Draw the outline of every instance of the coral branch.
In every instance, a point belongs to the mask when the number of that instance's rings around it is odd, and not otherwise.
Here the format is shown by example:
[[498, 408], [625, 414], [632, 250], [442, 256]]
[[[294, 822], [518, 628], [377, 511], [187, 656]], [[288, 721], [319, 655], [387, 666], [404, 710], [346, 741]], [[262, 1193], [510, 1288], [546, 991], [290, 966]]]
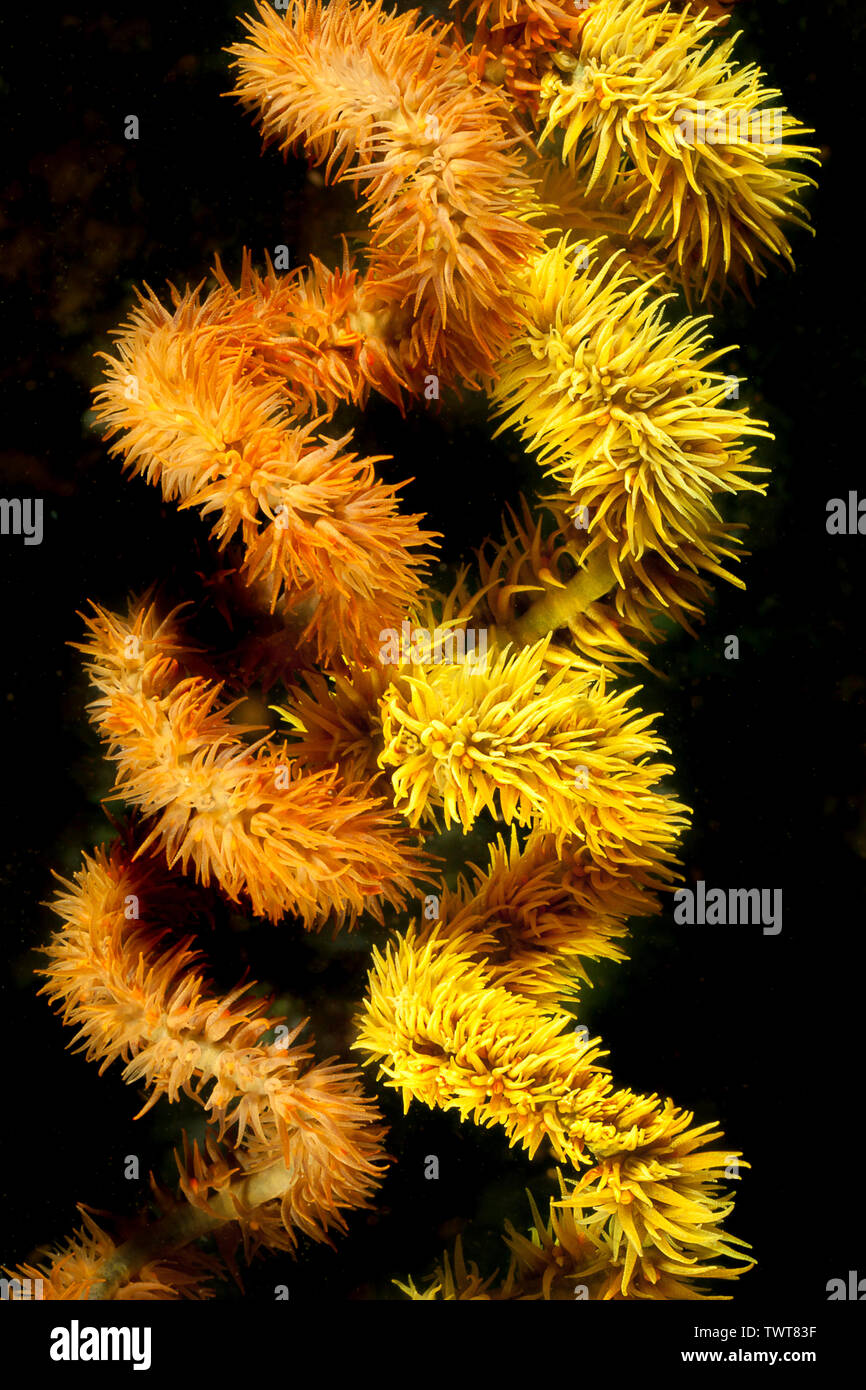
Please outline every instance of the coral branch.
[[[37, 1265], [25, 1264], [7, 1272], [14, 1279], [39, 1280], [40, 1297], [48, 1301], [103, 1301], [205, 1299], [213, 1295], [207, 1285], [230, 1265], [234, 1274], [234, 1247], [242, 1239], [248, 1262], [261, 1249], [295, 1252], [298, 1228], [311, 1239], [333, 1245], [329, 1231], [347, 1229], [342, 1208], [369, 1206], [369, 1190], [380, 1174], [371, 1163], [368, 1174], [328, 1169], [299, 1142], [296, 1133], [288, 1163], [271, 1146], [258, 1155], [254, 1168], [244, 1148], [229, 1160], [209, 1139], [207, 1160], [184, 1140], [184, 1156], [177, 1157], [183, 1201], [173, 1202], [152, 1183], [162, 1214], [156, 1221], [141, 1221], [126, 1240], [113, 1240], [82, 1206], [83, 1228], [62, 1247], [47, 1252]], [[222, 1259], [190, 1247], [205, 1236], [216, 1236]], [[367, 1133], [367, 1154], [378, 1155], [382, 1128], [369, 1125]]]
[[652, 721], [629, 708], [629, 693], [607, 695], [602, 671], [584, 665], [546, 670], [547, 639], [519, 652], [487, 653], [482, 662], [417, 668], [395, 681], [381, 700], [385, 744], [379, 764], [396, 769], [391, 775], [395, 804], [414, 824], [442, 809], [446, 825], [456, 821], [468, 830], [485, 807], [495, 811], [504, 821], [554, 831], [560, 843], [570, 834], [585, 840], [593, 855], [634, 864], [671, 861], [671, 850], [684, 823], [682, 806], [655, 789], [670, 767], [648, 760], [666, 748], [647, 731]]
[[583, 271], [567, 238], [537, 259], [527, 283], [525, 305], [530, 326], [505, 359], [493, 394], [496, 412], [506, 417], [500, 429], [515, 424], [550, 474], [563, 484], [569, 507], [586, 515], [591, 550], [604, 545], [618, 583], [626, 588], [631, 569], [640, 574], [644, 556], [651, 551], [676, 571], [684, 549], [697, 566], [719, 573], [722, 549], [712, 529], [721, 521], [715, 505], [716, 494], [765, 490], [765, 484], [752, 482], [749, 475], [766, 471], [749, 462], [753, 450], [740, 447], [742, 436], [769, 437], [764, 424], [751, 421], [745, 410], [723, 407], [732, 379], [709, 368], [722, 352], [701, 352], [707, 338], [701, 320], [685, 321], [670, 329], [645, 285], [630, 286], [627, 270], [613, 260]]
[[325, 164], [326, 178], [341, 177], [363, 187], [372, 229], [365, 309], [375, 314], [392, 305], [412, 370], [441, 372], [458, 360], [464, 374], [487, 369], [506, 343], [517, 318], [512, 290], [524, 260], [538, 238], [515, 213], [518, 197], [530, 195], [531, 186], [514, 151], [508, 110], [496, 92], [471, 82], [463, 55], [444, 44], [446, 29], [434, 21], [416, 24], [416, 15], [386, 15], [380, 2], [351, 4], [346, 0], [293, 0], [284, 18], [260, 3], [257, 18], [244, 21], [251, 39], [233, 46], [240, 75], [233, 93], [259, 116], [266, 142], [277, 141], [283, 151], [302, 149], [315, 164]]
[[627, 1297], [635, 1274], [653, 1283], [659, 1255], [682, 1277], [711, 1276], [716, 1260], [736, 1257], [743, 1242], [719, 1229], [733, 1207], [719, 1192], [719, 1173], [738, 1174], [738, 1154], [705, 1148], [722, 1135], [710, 1125], [691, 1129], [692, 1115], [657, 1097], [615, 1089], [609, 1070], [598, 1064], [598, 1041], [575, 1040], [569, 1015], [548, 1011], [496, 984], [460, 939], [453, 940], [438, 926], [417, 935], [412, 928], [382, 955], [376, 952], [356, 1047], [379, 1065], [387, 1084], [402, 1091], [406, 1109], [414, 1097], [433, 1107], [452, 1109], [482, 1125], [502, 1124], [511, 1144], [522, 1143], [532, 1155], [546, 1138], [557, 1158], [575, 1166], [593, 1163], [564, 1199], [588, 1230], [609, 1241], [615, 1258], [622, 1251], [619, 1288]]
[[[731, 1296], [701, 1292], [696, 1280], [733, 1280], [754, 1266], [751, 1260], [739, 1266], [704, 1265], [691, 1267], [685, 1277], [682, 1264], [652, 1249], [646, 1249], [625, 1290], [623, 1284], [624, 1255], [605, 1233], [586, 1227], [570, 1210], [551, 1202], [548, 1222], [543, 1220], [530, 1194], [529, 1198], [534, 1224], [527, 1237], [518, 1233], [508, 1221], [506, 1242], [512, 1255], [507, 1275], [498, 1287], [493, 1287], [495, 1276], [483, 1279], [474, 1263], [467, 1266], [458, 1237], [452, 1268], [446, 1253], [426, 1290], [420, 1293], [411, 1279], [407, 1284], [396, 1283], [412, 1300], [575, 1301], [667, 1300], [672, 1299], [717, 1301]], [[565, 1195], [565, 1183], [559, 1173], [560, 1187]]]
[[[174, 313], [169, 312], [150, 291], [119, 332], [115, 356], [103, 355], [108, 363], [104, 384], [95, 391], [96, 419], [108, 426], [106, 437], [122, 432], [111, 451], [122, 454], [131, 470], [160, 485], [165, 498], [216, 516], [212, 534], [223, 548], [239, 532], [245, 550], [244, 577], [250, 585], [262, 576], [268, 582], [271, 611], [279, 602], [290, 613], [312, 611], [303, 634], [325, 661], [346, 650], [362, 658], [373, 649], [382, 622], [397, 622], [418, 593], [425, 556], [411, 553], [433, 538], [418, 528], [419, 517], [399, 514], [395, 488], [376, 481], [372, 459], [361, 460], [343, 452], [350, 435], [334, 441], [314, 434], [321, 420], [301, 426], [290, 419], [291, 398], [280, 375], [269, 366], [263, 344], [264, 324], [256, 319], [254, 291], [236, 297], [224, 281], [202, 304], [197, 291], [174, 295]], [[323, 367], [321, 353], [314, 361], [323, 374], [295, 392], [314, 392], [317, 380], [326, 399], [333, 399], [334, 369]], [[343, 381], [342, 388], [350, 397], [361, 385]]]
[[514, 828], [508, 849], [501, 838], [491, 847], [489, 869], [474, 869], [473, 879], [460, 878], [457, 891], [443, 892], [438, 917], [451, 943], [485, 966], [492, 982], [535, 1001], [539, 1006], [558, 1009], [564, 997], [577, 995], [582, 983], [590, 983], [583, 961], [605, 958], [621, 961], [626, 955], [616, 941], [626, 934], [625, 918], [659, 910], [656, 897], [637, 881], [638, 874], [622, 883], [614, 875], [593, 873], [594, 866], [584, 847], [575, 841], [558, 852], [554, 837], [535, 833], [522, 848]]
[[[40, 972], [48, 978], [42, 990], [61, 1010], [64, 1022], [78, 1029], [73, 1041], [104, 1069], [117, 1059], [124, 1060], [127, 1083], [143, 1081], [151, 1093], [142, 1114], [164, 1094], [173, 1102], [186, 1093], [204, 1106], [222, 1138], [230, 1128], [241, 1145], [248, 1127], [264, 1147], [278, 1137], [288, 1164], [290, 1130], [311, 1141], [306, 1168], [321, 1160], [333, 1173], [354, 1149], [357, 1172], [373, 1170], [362, 1159], [364, 1129], [371, 1117], [369, 1103], [359, 1095], [354, 1067], [319, 1065], [305, 1071], [301, 1065], [312, 1055], [309, 1045], [291, 1046], [303, 1026], [288, 1031], [281, 1043], [265, 1045], [261, 1039], [281, 1021], [266, 1018], [268, 999], [243, 999], [252, 986], [243, 984], [222, 998], [209, 993], [206, 980], [189, 967], [200, 959], [188, 938], [159, 953], [158, 946], [166, 931], [158, 916], [171, 899], [171, 885], [114, 846], [110, 856], [99, 850], [58, 896], [53, 907], [64, 923], [47, 948], [50, 965]], [[142, 903], [148, 920], [138, 919]]]
[[815, 161], [819, 151], [800, 142], [810, 131], [785, 111], [767, 105], [781, 94], [761, 85], [762, 74], [755, 66], [737, 67], [732, 57], [734, 38], [711, 44], [719, 20], [674, 11], [664, 0], [596, 0], [587, 10], [574, 45], [555, 53], [542, 83], [538, 113], [542, 143], [555, 131], [562, 131], [562, 153], [588, 193], [595, 189], [605, 198], [622, 192], [632, 214], [630, 231], [672, 249], [685, 284], [701, 289], [702, 298], [721, 277], [744, 283], [748, 272], [760, 276], [768, 253], [794, 263], [783, 224], [807, 225], [799, 195], [815, 181], [791, 168], [791, 161]]
[[508, 626], [508, 634], [519, 644], [528, 644], [558, 629], [571, 626], [579, 616], [594, 602], [608, 593], [615, 583], [615, 577], [606, 553], [597, 550], [584, 569], [580, 569], [566, 584], [552, 589], [542, 598], [535, 600], [521, 617]]
[[94, 606], [95, 616], [87, 619], [92, 641], [82, 647], [88, 656], [90, 677], [101, 694], [90, 710], [118, 765], [117, 794], [157, 819], [142, 849], [155, 842], [164, 846], [169, 865], [193, 866], [201, 883], [215, 879], [233, 901], [248, 900], [254, 912], [276, 921], [288, 911], [299, 915], [308, 928], [329, 917], [351, 922], [365, 909], [381, 917], [380, 898], [399, 905], [424, 873], [423, 861], [380, 798], [369, 796], [364, 787], [344, 787], [335, 769], [305, 776], [292, 764], [286, 749], [263, 741], [249, 747], [217, 703], [221, 689], [199, 676], [180, 681], [177, 664], [164, 653], [178, 649], [169, 624], [160, 624], [153, 606], [137, 605], [126, 621]]

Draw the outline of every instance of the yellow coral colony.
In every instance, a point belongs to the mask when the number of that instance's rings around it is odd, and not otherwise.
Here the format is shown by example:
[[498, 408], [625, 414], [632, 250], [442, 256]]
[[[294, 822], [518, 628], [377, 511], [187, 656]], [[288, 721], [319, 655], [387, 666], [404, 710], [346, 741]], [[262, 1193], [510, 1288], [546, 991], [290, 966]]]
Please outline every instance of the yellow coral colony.
[[[168, 922], [189, 910], [187, 874], [270, 920], [352, 927], [363, 912], [406, 911], [403, 928], [374, 952], [354, 1048], [403, 1099], [449, 1110], [561, 1165], [559, 1192], [526, 1237], [509, 1225], [510, 1269], [499, 1284], [455, 1252], [427, 1279], [400, 1285], [414, 1299], [694, 1299], [751, 1267], [725, 1223], [740, 1155], [668, 1098], [622, 1090], [573, 1012], [596, 960], [623, 961], [627, 919], [654, 912], [678, 876], [677, 845], [688, 822], [655, 721], [616, 680], [663, 637], [665, 617], [693, 631], [717, 578], [733, 581], [741, 528], [724, 519], [730, 496], [765, 491], [767, 470], [754, 457], [769, 432], [731, 397], [706, 320], [681, 315], [675, 291], [711, 303], [731, 285], [749, 290], [775, 259], [792, 262], [787, 231], [805, 222], [807, 131], [785, 111], [710, 12], [648, 0], [462, 0], [456, 28], [358, 0], [292, 0], [284, 13], [261, 2], [232, 49], [235, 96], [279, 150], [301, 154], [359, 192], [370, 224], [363, 257], [280, 275], [244, 256], [237, 288], [217, 263], [213, 288], [145, 294], [117, 334], [96, 393], [96, 416], [126, 467], [211, 522], [227, 596], [263, 624], [237, 669], [284, 681], [282, 738], [237, 725], [222, 673], [155, 597], [132, 601], [124, 616], [94, 604], [83, 649], [96, 695], [90, 713], [117, 769], [115, 795], [137, 810], [124, 842], [94, 853], [60, 890], [44, 988], [90, 1058], [147, 1087], [148, 1100], [193, 1096], [210, 1121], [203, 1150], [183, 1146], [179, 1200], [157, 1193], [163, 1215], [122, 1246], [93, 1221], [37, 1270], [55, 1299], [204, 1297], [219, 1261], [194, 1246], [202, 1234], [280, 1250], [344, 1227], [343, 1210], [368, 1204], [385, 1167], [382, 1125], [352, 1066], [309, 1063], [308, 1047], [271, 1044], [266, 1002], [211, 991], [189, 938], [165, 943]], [[397, 491], [326, 426], [341, 402], [362, 408], [373, 391], [402, 408], [431, 381], [486, 389], [498, 429], [514, 428], [537, 458], [548, 492], [519, 500], [447, 591], [426, 577], [436, 535], [401, 510]], [[488, 863], [466, 865], [450, 888], [420, 841], [443, 829], [488, 836]], [[453, 636], [486, 635], [470, 658], [435, 660], [429, 644], [383, 651], [382, 632], [440, 625]], [[410, 918], [431, 886], [436, 913]]]

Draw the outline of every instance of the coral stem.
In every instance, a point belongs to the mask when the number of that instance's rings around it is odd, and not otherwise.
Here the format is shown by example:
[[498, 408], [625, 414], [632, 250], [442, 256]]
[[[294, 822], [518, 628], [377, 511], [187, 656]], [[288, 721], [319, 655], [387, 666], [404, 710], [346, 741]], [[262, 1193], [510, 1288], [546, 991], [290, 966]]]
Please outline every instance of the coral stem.
[[185, 1203], [178, 1205], [153, 1225], [138, 1233], [115, 1250], [100, 1268], [100, 1281], [92, 1286], [87, 1296], [88, 1301], [109, 1301], [114, 1299], [118, 1290], [151, 1262], [196, 1240], [223, 1224], [225, 1218], [213, 1215]]
[[184, 1202], [179, 1203], [156, 1222], [139, 1232], [115, 1250], [99, 1269], [101, 1277], [88, 1294], [88, 1301], [108, 1301], [114, 1299], [117, 1291], [149, 1264], [209, 1234], [221, 1226], [237, 1219], [238, 1207], [252, 1209], [282, 1196], [291, 1189], [296, 1179], [295, 1171], [280, 1161], [276, 1161], [266, 1169], [239, 1177], [228, 1189], [208, 1196], [207, 1209]]
[[605, 550], [597, 550], [585, 567], [581, 569], [562, 588], [552, 588], [533, 603], [525, 613], [508, 626], [507, 633], [510, 638], [521, 645], [528, 645], [568, 624], [570, 619], [607, 593], [616, 581]]

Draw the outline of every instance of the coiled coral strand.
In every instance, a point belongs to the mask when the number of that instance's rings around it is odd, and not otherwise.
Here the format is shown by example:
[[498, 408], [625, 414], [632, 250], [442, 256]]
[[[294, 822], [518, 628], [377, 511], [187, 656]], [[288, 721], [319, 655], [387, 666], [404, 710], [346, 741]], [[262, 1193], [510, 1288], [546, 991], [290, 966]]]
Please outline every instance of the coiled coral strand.
[[309, 928], [333, 914], [336, 921], [352, 921], [365, 909], [381, 915], [380, 898], [400, 905], [424, 870], [394, 814], [361, 787], [345, 787], [334, 768], [310, 775], [300, 775], [284, 749], [265, 742], [248, 746], [218, 703], [220, 688], [202, 677], [183, 678], [172, 653], [182, 649], [170, 618], [160, 623], [154, 605], [139, 604], [125, 620], [96, 607], [87, 622], [92, 639], [82, 647], [89, 658], [90, 677], [101, 694], [90, 709], [118, 767], [117, 794], [157, 819], [142, 849], [155, 842], [164, 846], [169, 864], [193, 865], [200, 882], [216, 881], [233, 901], [248, 900], [254, 912], [275, 921], [288, 912], [296, 913]]
[[[160, 485], [165, 499], [216, 517], [212, 533], [222, 548], [238, 533], [245, 550], [243, 576], [250, 585], [260, 578], [268, 582], [271, 610], [278, 604], [297, 619], [304, 639], [315, 643], [319, 660], [331, 660], [346, 652], [363, 659], [374, 647], [383, 622], [397, 625], [419, 592], [424, 555], [412, 554], [433, 537], [418, 528], [419, 517], [399, 514], [395, 486], [377, 481], [373, 466], [379, 459], [360, 459], [343, 451], [350, 438], [330, 439], [316, 435], [321, 419], [302, 425], [292, 419], [299, 397], [315, 397], [317, 384], [331, 405], [335, 399], [334, 363], [306, 354], [306, 369], [291, 392], [264, 350], [263, 338], [275, 339], [260, 304], [275, 297], [275, 285], [255, 280], [246, 265], [246, 281], [237, 295], [225, 280], [201, 303], [198, 291], [173, 294], [173, 313], [150, 292], [119, 331], [115, 355], [102, 354], [108, 363], [104, 382], [94, 393], [97, 420], [108, 426], [106, 438], [120, 433], [110, 452], [122, 455], [131, 470]], [[265, 305], [272, 322], [280, 310], [279, 302]], [[347, 396], [362, 386], [345, 382], [341, 381]], [[323, 368], [321, 377], [310, 376], [313, 365]]]
[[[459, 1237], [452, 1264], [446, 1252], [427, 1287], [420, 1291], [412, 1281], [395, 1283], [413, 1300], [482, 1301], [523, 1301], [720, 1300], [730, 1296], [702, 1292], [697, 1280], [733, 1280], [752, 1267], [750, 1261], [740, 1266], [696, 1265], [684, 1272], [682, 1263], [665, 1257], [660, 1251], [646, 1250], [625, 1291], [623, 1287], [623, 1255], [604, 1232], [587, 1228], [572, 1210], [551, 1200], [548, 1221], [543, 1219], [530, 1193], [533, 1226], [525, 1236], [507, 1221], [505, 1241], [512, 1255], [506, 1276], [497, 1287], [494, 1275], [484, 1278], [476, 1265], [465, 1261]], [[562, 1173], [558, 1174], [563, 1197], [567, 1191]]]
[[65, 881], [52, 907], [64, 923], [45, 950], [51, 964], [40, 972], [48, 979], [42, 990], [61, 1011], [64, 1022], [77, 1028], [74, 1041], [105, 1069], [118, 1058], [125, 1062], [124, 1081], [145, 1083], [151, 1094], [140, 1114], [145, 1114], [163, 1094], [175, 1102], [182, 1093], [198, 1099], [218, 1126], [220, 1140], [230, 1128], [241, 1145], [249, 1128], [264, 1145], [272, 1140], [274, 1126], [287, 1153], [290, 1128], [330, 1142], [331, 1160], [350, 1151], [350, 1128], [364, 1117], [366, 1103], [357, 1100], [354, 1067], [301, 1067], [311, 1055], [310, 1045], [291, 1046], [301, 1028], [286, 1033], [281, 1043], [264, 1046], [261, 1038], [281, 1020], [266, 1018], [268, 999], [243, 999], [252, 986], [241, 986], [221, 998], [210, 992], [204, 977], [190, 968], [202, 959], [188, 938], [160, 951], [159, 944], [165, 930], [159, 916], [172, 906], [171, 885], [154, 865], [128, 861], [122, 849], [88, 855], [73, 881]]
[[733, 1208], [719, 1190], [719, 1174], [738, 1175], [737, 1154], [705, 1147], [722, 1136], [710, 1124], [692, 1128], [692, 1115], [659, 1098], [616, 1089], [609, 1071], [599, 1064], [597, 1041], [574, 1037], [571, 1016], [549, 1010], [496, 984], [463, 939], [450, 940], [447, 928], [435, 926], [417, 934], [412, 928], [381, 955], [376, 951], [356, 1047], [379, 1065], [387, 1084], [402, 1091], [406, 1109], [414, 1097], [431, 1106], [457, 1110], [462, 1118], [487, 1126], [501, 1124], [511, 1144], [520, 1143], [532, 1154], [546, 1138], [556, 1156], [578, 1168], [592, 1164], [564, 1199], [590, 1231], [609, 1240], [614, 1258], [621, 1254], [619, 1288], [627, 1296], [636, 1273], [650, 1279], [658, 1257], [672, 1263], [684, 1278], [700, 1276], [703, 1262], [736, 1257], [742, 1241], [726, 1235], [719, 1226]]
[[662, 0], [596, 0], [585, 12], [575, 43], [555, 53], [542, 83], [538, 116], [542, 143], [555, 131], [562, 131], [562, 153], [588, 192], [624, 196], [632, 214], [631, 231], [670, 250], [686, 286], [706, 296], [715, 284], [728, 279], [745, 286], [750, 276], [761, 276], [768, 255], [794, 263], [784, 225], [808, 226], [799, 196], [814, 180], [790, 167], [792, 161], [814, 161], [819, 151], [800, 142], [809, 131], [783, 109], [766, 106], [781, 94], [761, 85], [762, 73], [752, 65], [740, 67], [732, 59], [733, 38], [711, 43], [719, 21], [674, 10]]
[[267, 142], [277, 141], [282, 151], [301, 150], [316, 164], [325, 164], [326, 178], [341, 177], [363, 186], [371, 224], [370, 263], [364, 306], [369, 315], [385, 320], [379, 336], [389, 337], [387, 323], [392, 315], [394, 335], [408, 339], [410, 368], [439, 372], [454, 364], [467, 376], [488, 367], [506, 342], [516, 321], [512, 290], [526, 256], [538, 239], [526, 222], [515, 217], [515, 194], [530, 195], [531, 185], [514, 151], [508, 110], [497, 93], [472, 82], [463, 56], [444, 43], [446, 29], [434, 21], [417, 24], [415, 15], [386, 14], [380, 4], [294, 0], [284, 17], [260, 3], [257, 18], [245, 20], [250, 39], [233, 47], [239, 73], [235, 94], [258, 115]]
[[[627, 590], [636, 582], [663, 609], [670, 600], [653, 576], [667, 569], [669, 588], [681, 569], [733, 578], [723, 566], [734, 542], [718, 511], [718, 498], [744, 491], [764, 492], [766, 485], [750, 476], [765, 471], [751, 462], [752, 447], [743, 447], [743, 437], [767, 437], [764, 423], [751, 420], [746, 409], [725, 407], [732, 379], [711, 367], [724, 350], [705, 351], [707, 336], [702, 320], [685, 320], [672, 327], [665, 322], [661, 301], [653, 300], [646, 285], [636, 283], [618, 256], [600, 264], [594, 249], [590, 266], [583, 269], [568, 238], [564, 238], [536, 259], [526, 280], [524, 304], [528, 323], [503, 359], [493, 396], [495, 410], [518, 429], [563, 489], [556, 497], [586, 529], [587, 543], [582, 562], [601, 547], [618, 586]], [[647, 569], [644, 557], [658, 557], [664, 564]]]
[[[44, 991], [76, 1032], [73, 1042], [103, 1069], [119, 1058], [125, 1063], [124, 1081], [143, 1082], [151, 1090], [142, 1115], [164, 1094], [173, 1102], [183, 1093], [203, 1104], [221, 1139], [231, 1131], [236, 1160], [204, 1166], [196, 1155], [181, 1182], [189, 1201], [206, 1211], [212, 1222], [244, 1219], [244, 1201], [251, 1211], [278, 1198], [277, 1209], [248, 1216], [252, 1241], [283, 1249], [295, 1245], [294, 1227], [324, 1241], [330, 1228], [344, 1226], [343, 1209], [366, 1205], [384, 1167], [378, 1112], [361, 1092], [355, 1067], [327, 1063], [304, 1068], [312, 1053], [308, 1045], [292, 1045], [300, 1029], [269, 1045], [263, 1037], [281, 1021], [267, 1017], [268, 999], [243, 999], [251, 986], [241, 986], [224, 997], [213, 996], [203, 976], [190, 968], [202, 958], [186, 938], [163, 950], [162, 914], [176, 917], [179, 903], [175, 884], [154, 861], [130, 860], [129, 851], [116, 843], [108, 853], [99, 849], [61, 889], [53, 905], [63, 923], [47, 946]], [[77, 1263], [109, 1265], [114, 1255], [97, 1239], [98, 1251], [75, 1247], [58, 1261], [57, 1296], [81, 1296], [82, 1272]], [[174, 1244], [179, 1245], [203, 1232], [188, 1212], [175, 1221]], [[223, 1188], [233, 1183], [233, 1196], [221, 1204], [204, 1200], [208, 1187]], [[109, 1277], [103, 1268], [92, 1272], [95, 1282]]]

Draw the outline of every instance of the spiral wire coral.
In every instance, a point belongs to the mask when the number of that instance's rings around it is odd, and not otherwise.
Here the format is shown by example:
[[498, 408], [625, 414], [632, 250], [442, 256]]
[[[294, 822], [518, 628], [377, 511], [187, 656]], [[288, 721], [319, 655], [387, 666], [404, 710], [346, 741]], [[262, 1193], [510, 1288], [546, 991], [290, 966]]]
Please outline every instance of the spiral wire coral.
[[[530, 1234], [506, 1227], [511, 1262], [501, 1282], [466, 1261], [460, 1243], [425, 1282], [399, 1285], [411, 1299], [691, 1299], [750, 1268], [743, 1240], [725, 1233], [740, 1156], [671, 1099], [620, 1088], [578, 1017], [594, 961], [622, 962], [629, 918], [656, 913], [679, 874], [677, 846], [688, 822], [656, 724], [613, 679], [662, 637], [666, 617], [693, 631], [717, 577], [733, 581], [742, 527], [724, 518], [725, 500], [767, 490], [756, 452], [768, 429], [734, 405], [704, 318], [675, 317], [674, 289], [704, 300], [761, 276], [772, 258], [793, 262], [786, 230], [805, 224], [807, 128], [778, 108], [757, 67], [737, 65], [723, 7], [644, 0], [465, 0], [455, 29], [365, 0], [293, 0], [283, 13], [260, 2], [231, 51], [235, 96], [271, 143], [353, 186], [368, 218], [360, 267], [344, 241], [341, 266], [257, 271], [247, 251], [235, 286], [217, 259], [210, 290], [169, 287], [170, 309], [147, 285], [104, 360], [94, 415], [126, 467], [208, 521], [221, 568], [206, 581], [225, 617], [238, 608], [253, 627], [243, 648], [212, 662], [161, 598], [132, 599], [125, 617], [93, 602], [82, 650], [96, 696], [88, 710], [117, 773], [112, 795], [136, 810], [131, 829], [60, 884], [42, 988], [88, 1059], [144, 1089], [143, 1109], [189, 1097], [209, 1122], [201, 1145], [182, 1135], [177, 1198], [152, 1185], [158, 1216], [113, 1236], [82, 1206], [82, 1229], [20, 1272], [44, 1280], [48, 1299], [206, 1298], [237, 1250], [296, 1250], [299, 1235], [330, 1243], [351, 1210], [368, 1207], [385, 1170], [384, 1127], [355, 1067], [314, 1054], [246, 982], [223, 994], [209, 983], [192, 937], [171, 935], [190, 909], [187, 876], [274, 923], [292, 915], [304, 929], [386, 920], [433, 886], [432, 909], [374, 948], [353, 1047], [404, 1100], [450, 1111], [564, 1167], [546, 1218], [531, 1197]], [[440, 381], [486, 389], [499, 431], [515, 429], [551, 482], [551, 495], [510, 507], [500, 532], [438, 588], [427, 579], [435, 539], [375, 471], [386, 456], [357, 457], [347, 431], [322, 432], [340, 406], [363, 408], [375, 392], [401, 411]], [[235, 719], [246, 678], [281, 684], [282, 738]], [[482, 623], [486, 644], [465, 661], [382, 644], [396, 630], [464, 637]], [[445, 880], [421, 835], [488, 836], [487, 860]]]
[[738, 1257], [739, 1241], [719, 1228], [733, 1208], [720, 1189], [718, 1175], [730, 1170], [740, 1155], [705, 1147], [722, 1136], [712, 1125], [692, 1127], [692, 1115], [659, 1098], [615, 1089], [609, 1071], [598, 1063], [598, 1042], [575, 1040], [570, 1015], [543, 1008], [492, 982], [488, 971], [474, 960], [462, 938], [436, 926], [417, 935], [411, 928], [384, 956], [375, 951], [369, 995], [356, 1046], [379, 1065], [387, 1084], [402, 1090], [406, 1107], [414, 1097], [433, 1107], [452, 1108], [481, 1125], [501, 1124], [511, 1143], [521, 1143], [532, 1155], [545, 1138], [558, 1158], [589, 1167], [562, 1200], [578, 1212], [589, 1229], [610, 1242], [611, 1260], [619, 1268], [619, 1290], [627, 1295], [635, 1273], [651, 1281], [658, 1259], [670, 1261], [685, 1280], [701, 1273], [701, 1261]]

